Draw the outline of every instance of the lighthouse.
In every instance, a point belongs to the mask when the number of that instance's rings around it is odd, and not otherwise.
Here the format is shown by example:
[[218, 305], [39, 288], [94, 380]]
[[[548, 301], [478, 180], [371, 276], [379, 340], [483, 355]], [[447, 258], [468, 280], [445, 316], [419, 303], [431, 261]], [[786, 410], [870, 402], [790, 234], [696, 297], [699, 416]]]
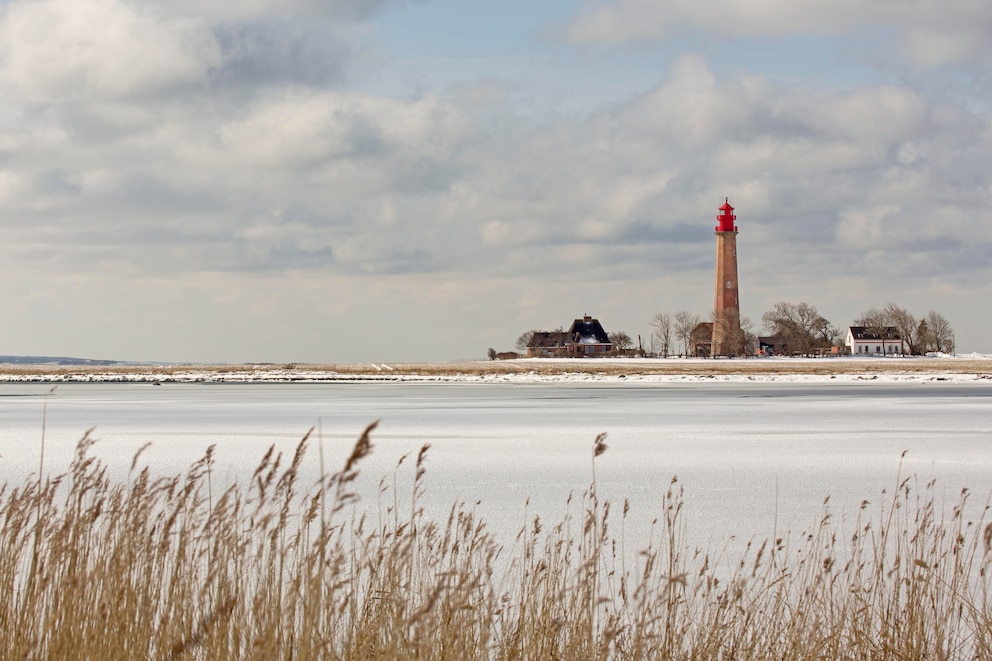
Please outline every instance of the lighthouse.
[[716, 217], [718, 223], [715, 229], [716, 241], [716, 268], [714, 314], [711, 356], [729, 356], [744, 355], [744, 336], [741, 330], [736, 240], [738, 232], [734, 210], [726, 197], [724, 204], [718, 208], [720, 212]]

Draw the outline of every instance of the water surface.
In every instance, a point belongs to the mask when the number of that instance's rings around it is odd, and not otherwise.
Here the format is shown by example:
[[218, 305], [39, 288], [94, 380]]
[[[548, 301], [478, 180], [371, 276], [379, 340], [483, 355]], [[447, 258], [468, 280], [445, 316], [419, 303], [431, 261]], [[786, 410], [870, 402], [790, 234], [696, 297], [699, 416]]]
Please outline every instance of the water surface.
[[[685, 490], [690, 536], [701, 545], [801, 530], [818, 521], [826, 495], [836, 516], [853, 516], [863, 499], [879, 505], [881, 489], [892, 489], [899, 474], [938, 479], [940, 497], [952, 502], [966, 485], [983, 501], [992, 489], [992, 385], [954, 383], [823, 383], [559, 384], [344, 383], [313, 384], [62, 384], [49, 396], [50, 385], [0, 383], [0, 476], [14, 484], [38, 470], [45, 401], [45, 472], [64, 472], [78, 439], [88, 428], [99, 441], [92, 453], [108, 463], [115, 479], [125, 479], [135, 451], [151, 441], [140, 462], [161, 475], [180, 472], [215, 444], [218, 473], [229, 480], [247, 478], [270, 444], [289, 454], [309, 428], [317, 427], [304, 479], [311, 483], [319, 476], [318, 431], [329, 471], [341, 464], [365, 425], [379, 419], [374, 452], [363, 466], [363, 507], [378, 509], [377, 483], [382, 476], [391, 476], [399, 459], [429, 442], [426, 506], [433, 512], [445, 511], [456, 499], [475, 504], [508, 543], [527, 517], [560, 520], [569, 494], [580, 495], [592, 480], [592, 443], [604, 431], [610, 449], [595, 462], [600, 495], [632, 504], [628, 535], [643, 540], [665, 490], [675, 475]], [[396, 475], [400, 489], [407, 493], [412, 468], [407, 460]]]

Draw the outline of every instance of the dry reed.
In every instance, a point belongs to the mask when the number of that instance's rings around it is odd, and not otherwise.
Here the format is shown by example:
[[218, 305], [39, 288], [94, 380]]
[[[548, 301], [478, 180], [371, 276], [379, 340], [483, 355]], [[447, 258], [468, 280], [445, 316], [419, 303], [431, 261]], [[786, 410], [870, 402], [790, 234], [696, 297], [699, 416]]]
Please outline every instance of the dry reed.
[[[135, 459], [126, 483], [110, 481], [106, 466], [89, 455], [93, 441], [85, 435], [67, 474], [0, 488], [0, 658], [299, 659], [954, 659], [992, 658], [988, 575], [992, 527], [983, 524], [987, 506], [969, 521], [967, 491], [944, 513], [931, 486], [903, 479], [881, 507], [863, 506], [850, 530], [841, 530], [825, 508], [820, 525], [801, 536], [752, 544], [733, 562], [686, 548], [682, 490], [674, 478], [664, 491], [651, 543], [630, 560], [621, 535], [609, 532], [628, 517], [625, 502], [617, 515], [596, 493], [595, 462], [608, 449], [601, 435], [591, 449], [593, 481], [561, 521], [547, 528], [538, 518], [526, 522], [514, 542], [502, 546], [471, 507], [455, 503], [446, 518], [431, 520], [420, 507], [427, 446], [416, 456], [411, 510], [401, 513], [397, 502], [370, 517], [352, 490], [362, 459], [371, 451], [373, 424], [362, 435], [342, 470], [302, 489], [298, 473], [311, 441], [308, 433], [288, 460], [270, 449], [246, 484], [214, 490], [212, 448], [182, 476], [155, 477]], [[397, 495], [383, 480], [384, 501]]]

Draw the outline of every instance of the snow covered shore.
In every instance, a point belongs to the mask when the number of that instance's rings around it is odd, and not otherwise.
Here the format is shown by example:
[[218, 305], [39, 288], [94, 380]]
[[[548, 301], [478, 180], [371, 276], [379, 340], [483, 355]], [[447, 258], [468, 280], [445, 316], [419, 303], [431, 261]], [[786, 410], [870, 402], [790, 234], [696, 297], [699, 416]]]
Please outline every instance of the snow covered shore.
[[606, 358], [602, 359], [522, 359], [502, 361], [463, 361], [447, 363], [362, 363], [335, 365], [257, 364], [212, 366], [196, 365], [136, 365], [99, 368], [40, 365], [0, 365], [0, 382], [62, 383], [67, 382], [212, 383], [446, 382], [465, 383], [519, 383], [526, 384], [582, 382], [623, 383], [734, 382], [754, 381], [811, 383], [824, 382], [969, 382], [992, 380], [992, 353], [919, 358], [857, 357], [807, 359], [797, 358], [774, 358], [739, 360]]

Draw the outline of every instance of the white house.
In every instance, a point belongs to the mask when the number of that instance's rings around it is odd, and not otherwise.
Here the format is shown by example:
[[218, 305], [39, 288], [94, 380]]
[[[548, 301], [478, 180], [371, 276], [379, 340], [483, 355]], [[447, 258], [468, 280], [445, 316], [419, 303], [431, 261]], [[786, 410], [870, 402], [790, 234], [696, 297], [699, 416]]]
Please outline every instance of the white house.
[[849, 326], [845, 343], [852, 355], [893, 355], [906, 353], [907, 349], [895, 328], [890, 326], [886, 328], [884, 333], [869, 332], [864, 326]]

